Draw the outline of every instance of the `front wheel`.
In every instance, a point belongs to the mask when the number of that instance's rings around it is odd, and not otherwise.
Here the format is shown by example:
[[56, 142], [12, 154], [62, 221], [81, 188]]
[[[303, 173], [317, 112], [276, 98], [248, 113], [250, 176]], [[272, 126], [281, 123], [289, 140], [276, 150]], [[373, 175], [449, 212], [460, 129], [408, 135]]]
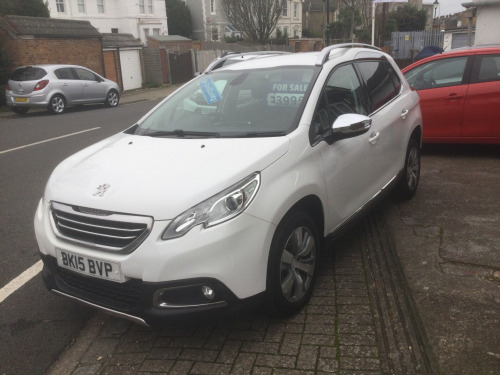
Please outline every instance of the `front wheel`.
[[115, 90], [110, 90], [107, 95], [105, 103], [106, 107], [115, 107], [118, 105], [119, 101], [119, 95], [117, 91]]
[[265, 309], [273, 316], [285, 317], [298, 313], [307, 303], [311, 296], [318, 269], [318, 261], [320, 250], [320, 241], [316, 224], [308, 213], [301, 211], [294, 211], [286, 216], [278, 226], [272, 241], [268, 264]]
[[419, 144], [416, 139], [411, 138], [408, 146], [405, 159], [405, 167], [395, 190], [396, 195], [401, 199], [407, 200], [411, 198], [415, 195], [419, 181], [420, 175], [420, 149]]
[[62, 95], [56, 94], [50, 100], [48, 108], [49, 112], [53, 114], [61, 114], [65, 111], [66, 107], [66, 103], [64, 98]]

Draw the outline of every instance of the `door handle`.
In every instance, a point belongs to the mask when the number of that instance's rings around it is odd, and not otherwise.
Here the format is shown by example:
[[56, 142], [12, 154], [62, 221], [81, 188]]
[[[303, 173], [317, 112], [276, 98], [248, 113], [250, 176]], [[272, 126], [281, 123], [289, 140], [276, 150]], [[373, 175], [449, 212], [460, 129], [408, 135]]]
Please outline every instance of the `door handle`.
[[374, 133], [373, 132], [370, 136], [369, 141], [370, 144], [375, 144], [380, 136], [380, 133], [378, 132]]
[[62, 86], [68, 86], [68, 84], [67, 83], [63, 83]]
[[404, 109], [401, 114], [401, 117], [403, 120], [406, 119], [407, 116], [409, 112], [409, 110], [405, 109]]
[[459, 95], [455, 93], [453, 93], [449, 95], [446, 99], [447, 100], [455, 100], [463, 98], [463, 95]]

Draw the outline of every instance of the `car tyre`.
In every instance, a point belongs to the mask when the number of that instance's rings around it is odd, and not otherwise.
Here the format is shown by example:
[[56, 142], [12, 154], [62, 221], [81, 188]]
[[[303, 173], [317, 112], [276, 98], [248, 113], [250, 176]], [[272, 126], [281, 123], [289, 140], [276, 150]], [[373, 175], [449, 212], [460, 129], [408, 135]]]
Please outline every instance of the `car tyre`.
[[115, 90], [110, 90], [107, 95], [106, 97], [105, 104], [106, 107], [114, 107], [118, 106], [119, 102], [119, 95], [117, 91]]
[[62, 95], [56, 94], [50, 99], [48, 109], [50, 113], [55, 114], [61, 114], [65, 111], [66, 107], [66, 103], [65, 99]]
[[309, 302], [318, 270], [318, 261], [320, 253], [320, 240], [316, 224], [309, 214], [303, 211], [293, 211], [284, 218], [278, 226], [274, 235], [271, 246], [268, 264], [264, 310], [271, 316], [286, 317], [297, 313]]
[[10, 107], [11, 110], [15, 113], [20, 115], [25, 114], [29, 111], [29, 107]]
[[405, 200], [412, 198], [415, 194], [418, 186], [420, 175], [420, 158], [421, 152], [419, 143], [416, 139], [412, 138], [409, 142], [406, 153], [404, 169], [402, 174], [395, 189], [395, 192], [398, 198]]

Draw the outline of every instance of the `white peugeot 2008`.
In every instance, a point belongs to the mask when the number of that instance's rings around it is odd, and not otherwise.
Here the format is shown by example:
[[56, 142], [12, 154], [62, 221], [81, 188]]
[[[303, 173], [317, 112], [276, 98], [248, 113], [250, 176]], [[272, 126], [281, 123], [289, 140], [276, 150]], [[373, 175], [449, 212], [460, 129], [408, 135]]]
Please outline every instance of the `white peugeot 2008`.
[[409, 86], [390, 56], [371, 46], [351, 44], [330, 46], [319, 52], [273, 56], [241, 62], [198, 76], [168, 97], [130, 128], [83, 150], [63, 161], [52, 173], [35, 215], [35, 231], [44, 266], [43, 277], [48, 290], [146, 325], [155, 325], [172, 316], [233, 310], [251, 303], [262, 303], [273, 315], [284, 316], [298, 312], [309, 300], [317, 273], [323, 238], [337, 231], [384, 191], [394, 187], [402, 198], [414, 196], [419, 181], [422, 126], [418, 96]]

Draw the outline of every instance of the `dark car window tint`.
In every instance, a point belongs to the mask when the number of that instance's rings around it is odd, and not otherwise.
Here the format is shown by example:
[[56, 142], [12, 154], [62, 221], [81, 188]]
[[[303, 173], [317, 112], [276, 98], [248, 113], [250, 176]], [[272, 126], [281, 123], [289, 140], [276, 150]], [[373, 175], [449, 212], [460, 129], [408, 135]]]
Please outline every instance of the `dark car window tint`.
[[399, 94], [401, 85], [396, 74], [388, 62], [384, 61], [364, 61], [358, 63], [360, 71], [366, 83], [370, 99], [371, 99], [375, 110], [381, 107], [387, 103], [393, 98]]
[[93, 73], [87, 70], [78, 68], [75, 68], [75, 70], [80, 80], [84, 80], [97, 81], [97, 76]]
[[419, 66], [405, 73], [405, 76], [411, 86], [417, 90], [421, 90], [442, 87], [453, 86], [462, 84], [468, 56], [463, 56], [461, 57], [451, 58], [435, 60]]
[[313, 124], [316, 134], [321, 134], [330, 129], [333, 123], [340, 115], [344, 114], [353, 113], [367, 115], [368, 113], [366, 96], [360, 81], [352, 65], [350, 64], [339, 67], [335, 70], [330, 77], [327, 82], [320, 97], [319, 103], [313, 120]]
[[471, 83], [477, 83], [493, 81], [500, 81], [500, 55], [476, 55], [472, 71]]
[[24, 68], [19, 68], [17, 69], [11, 74], [10, 79], [14, 81], [29, 81], [42, 79], [47, 73], [44, 69], [37, 67], [22, 67]]
[[71, 68], [61, 68], [56, 70], [55, 69], [54, 73], [58, 79], [65, 80], [73, 80], [78, 79], [78, 78], [74, 76], [73, 71]]

